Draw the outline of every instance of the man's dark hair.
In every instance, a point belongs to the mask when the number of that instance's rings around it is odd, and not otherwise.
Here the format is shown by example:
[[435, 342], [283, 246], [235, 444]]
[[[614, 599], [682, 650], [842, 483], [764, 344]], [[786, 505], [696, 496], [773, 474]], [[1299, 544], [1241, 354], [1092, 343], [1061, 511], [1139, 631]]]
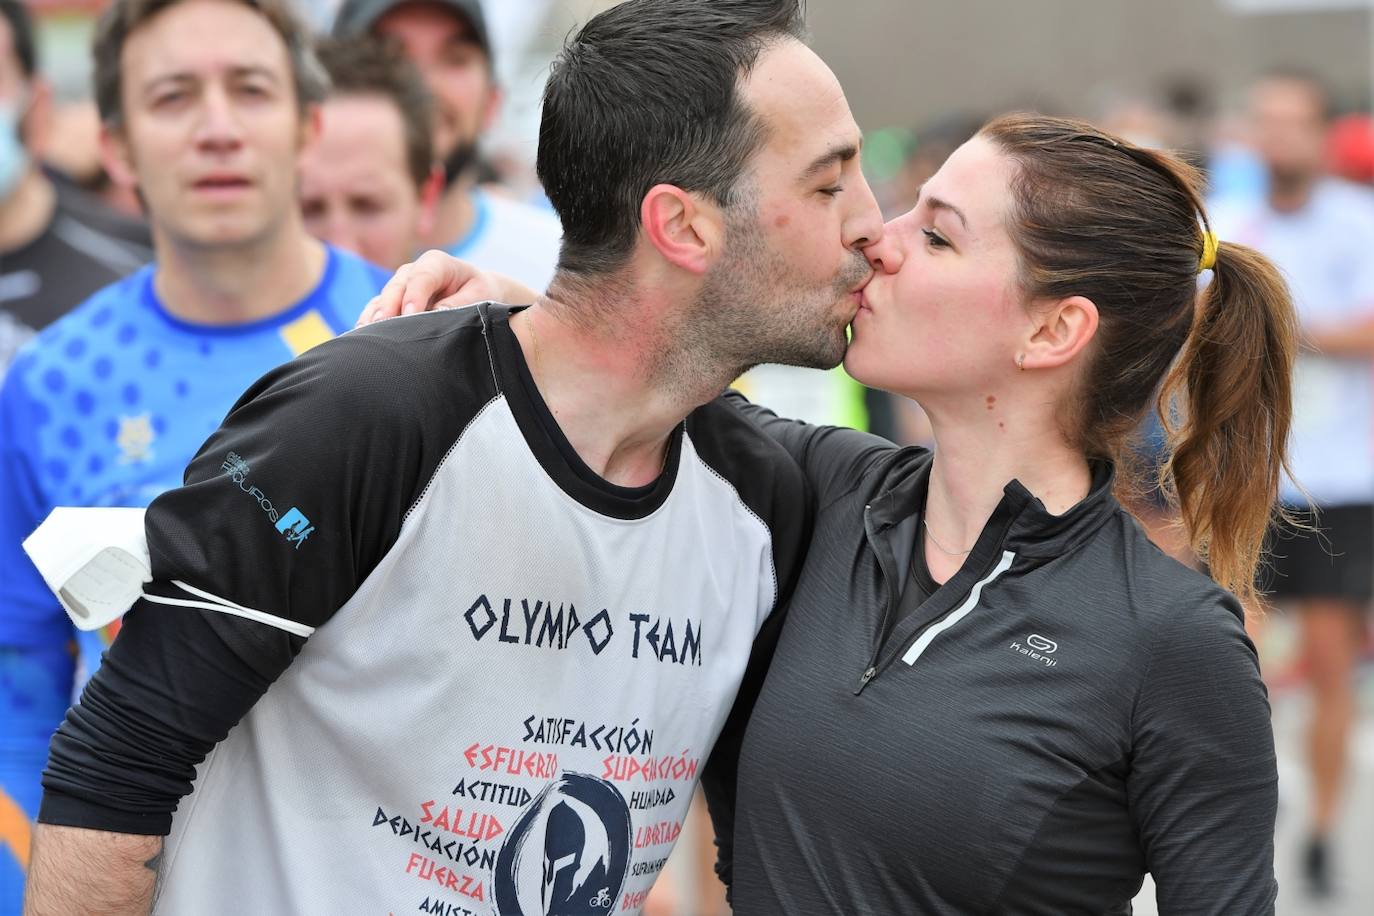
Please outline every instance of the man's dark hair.
[[727, 207], [745, 165], [765, 137], [765, 126], [740, 98], [739, 87], [768, 43], [805, 36], [801, 0], [628, 0], [594, 17], [567, 42], [553, 65], [544, 95], [537, 161], [538, 176], [563, 225], [559, 270], [580, 275], [606, 274], [626, 262], [638, 232], [642, 199], [651, 187], [662, 182], [705, 195]]
[[30, 79], [35, 76], [37, 69], [37, 57], [34, 24], [22, 0], [0, 0], [0, 13], [9, 24], [11, 32], [14, 51], [24, 77]]
[[[181, 0], [114, 0], [98, 20], [93, 45], [94, 68], [93, 77], [95, 98], [101, 121], [114, 126], [122, 122], [122, 50], [130, 35], [165, 10], [178, 4]], [[303, 114], [308, 104], [322, 101], [329, 83], [313, 52], [310, 32], [294, 11], [289, 0], [236, 0], [264, 17], [286, 45], [298, 105]]]
[[432, 130], [432, 99], [421, 75], [413, 63], [396, 46], [365, 35], [346, 39], [323, 39], [317, 44], [316, 53], [330, 79], [331, 87], [330, 96], [377, 96], [393, 104], [399, 111], [403, 124], [408, 168], [417, 187], [425, 184], [434, 169]]

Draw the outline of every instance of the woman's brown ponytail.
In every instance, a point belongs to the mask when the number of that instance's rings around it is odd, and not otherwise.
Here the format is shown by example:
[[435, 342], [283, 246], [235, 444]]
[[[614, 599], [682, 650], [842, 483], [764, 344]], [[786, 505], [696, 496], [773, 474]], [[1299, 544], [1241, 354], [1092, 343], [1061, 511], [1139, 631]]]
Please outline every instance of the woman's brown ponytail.
[[1286, 447], [1291, 419], [1292, 372], [1298, 344], [1297, 322], [1289, 291], [1274, 265], [1252, 249], [1223, 241], [1218, 247], [1213, 279], [1202, 295], [1195, 320], [1178, 360], [1167, 376], [1158, 401], [1173, 453], [1163, 470], [1166, 489], [1176, 497], [1182, 520], [1194, 551], [1208, 562], [1213, 577], [1251, 609], [1256, 605], [1255, 575], [1264, 545], [1264, 533], [1274, 514], [1279, 478], [1286, 468]]

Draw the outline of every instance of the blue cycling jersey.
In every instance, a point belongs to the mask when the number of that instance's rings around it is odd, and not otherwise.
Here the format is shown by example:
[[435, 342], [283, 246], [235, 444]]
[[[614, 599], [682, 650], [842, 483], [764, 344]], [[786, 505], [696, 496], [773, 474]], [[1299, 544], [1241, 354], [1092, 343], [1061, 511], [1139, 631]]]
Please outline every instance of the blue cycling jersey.
[[[0, 591], [0, 758], [15, 764], [0, 774], [0, 808], [13, 801], [31, 818], [36, 811], [48, 738], [60, 721], [74, 690], [71, 644], [76, 639], [77, 682], [93, 671], [118, 626], [78, 635], [22, 549], [21, 543], [55, 506], [146, 506], [158, 494], [182, 484], [185, 467], [245, 390], [264, 373], [352, 327], [366, 302], [385, 284], [386, 272], [349, 254], [330, 248], [321, 280], [307, 296], [279, 315], [251, 323], [207, 326], [184, 321], [169, 313], [154, 289], [154, 267], [147, 267], [105, 288], [40, 334], [14, 361], [0, 391]], [[15, 843], [0, 842], [0, 914], [19, 859]]]

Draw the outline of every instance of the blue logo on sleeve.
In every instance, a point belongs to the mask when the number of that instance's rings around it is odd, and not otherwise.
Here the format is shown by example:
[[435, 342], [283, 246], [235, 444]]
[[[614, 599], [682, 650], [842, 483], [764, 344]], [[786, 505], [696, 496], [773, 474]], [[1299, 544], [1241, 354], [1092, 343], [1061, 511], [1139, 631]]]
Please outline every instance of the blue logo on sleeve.
[[293, 507], [275, 524], [277, 530], [285, 535], [287, 540], [295, 544], [296, 549], [299, 549], [300, 544], [316, 529], [298, 508]]

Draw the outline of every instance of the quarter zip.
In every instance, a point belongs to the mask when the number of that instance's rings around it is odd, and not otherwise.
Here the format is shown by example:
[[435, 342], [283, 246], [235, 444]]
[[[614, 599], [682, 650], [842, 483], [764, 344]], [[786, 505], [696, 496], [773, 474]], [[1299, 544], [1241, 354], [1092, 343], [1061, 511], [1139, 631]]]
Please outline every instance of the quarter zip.
[[[1016, 516], [1008, 513], [993, 535], [992, 528], [1002, 510], [1000, 506], [974, 546], [974, 555], [986, 553], [987, 559], [966, 591], [961, 590], [959, 599], [892, 648], [886, 648], [900, 627], [894, 627], [894, 633], [887, 633], [887, 620], [894, 611], [898, 593], [891, 586], [894, 576], [890, 557], [882, 549], [869, 516], [870, 505], [865, 507], [865, 529], [870, 547], [875, 551], [885, 583], [889, 586], [882, 632], [887, 635], [880, 639], [853, 695], [859, 695], [870, 682], [897, 661], [920, 646], [916, 658], [924, 651], [923, 639], [928, 642], [946, 628], [956, 623], [970, 612], [981, 596], [982, 588], [994, 581], [1008, 569], [1017, 554], [1006, 549], [1006, 542]], [[944, 591], [948, 583], [969, 574], [962, 568], [949, 582], [940, 585], [939, 591]], [[948, 594], [940, 597], [941, 602], [949, 601]], [[928, 639], [926, 635], [938, 627]], [[933, 595], [927, 603], [936, 599]]]
[[[938, 635], [961, 621], [975, 608], [981, 597], [981, 589], [1001, 578], [1015, 560], [1053, 557], [1071, 550], [1121, 509], [1111, 497], [1113, 474], [1110, 464], [1095, 465], [1093, 487], [1083, 502], [1062, 516], [1052, 516], [1017, 480], [1010, 481], [998, 506], [980, 534], [965, 565], [917, 610], [921, 621], [908, 629], [905, 620], [896, 621], [889, 634], [888, 625], [897, 611], [901, 595], [887, 533], [911, 514], [907, 507], [923, 502], [931, 458], [921, 454], [913, 472], [899, 483], [870, 497], [863, 508], [864, 544], [876, 556], [880, 582], [872, 601], [883, 609], [872, 651], [852, 693], [856, 696], [900, 658], [910, 654], [914, 663]], [[1017, 525], [1020, 529], [1012, 547], [1007, 543]]]
[[899, 593], [894, 584], [895, 573], [890, 552], [882, 549], [874, 530], [871, 515], [871, 504], [865, 506], [863, 516], [865, 533], [869, 548], [873, 550], [877, 558], [885, 592], [884, 601], [884, 612], [880, 625], [868, 666], [861, 676], [857, 687], [854, 692], [857, 697], [877, 673], [877, 663], [885, 641], [888, 637], [888, 622], [895, 611]]
[[940, 633], [956, 625], [976, 607], [986, 586], [991, 584], [1011, 567], [1016, 558], [1015, 553], [1004, 550], [999, 561], [992, 571], [975, 583], [965, 600], [959, 607], [921, 629], [914, 639], [909, 649], [903, 654], [902, 659], [908, 666], [914, 665], [930, 644]]

